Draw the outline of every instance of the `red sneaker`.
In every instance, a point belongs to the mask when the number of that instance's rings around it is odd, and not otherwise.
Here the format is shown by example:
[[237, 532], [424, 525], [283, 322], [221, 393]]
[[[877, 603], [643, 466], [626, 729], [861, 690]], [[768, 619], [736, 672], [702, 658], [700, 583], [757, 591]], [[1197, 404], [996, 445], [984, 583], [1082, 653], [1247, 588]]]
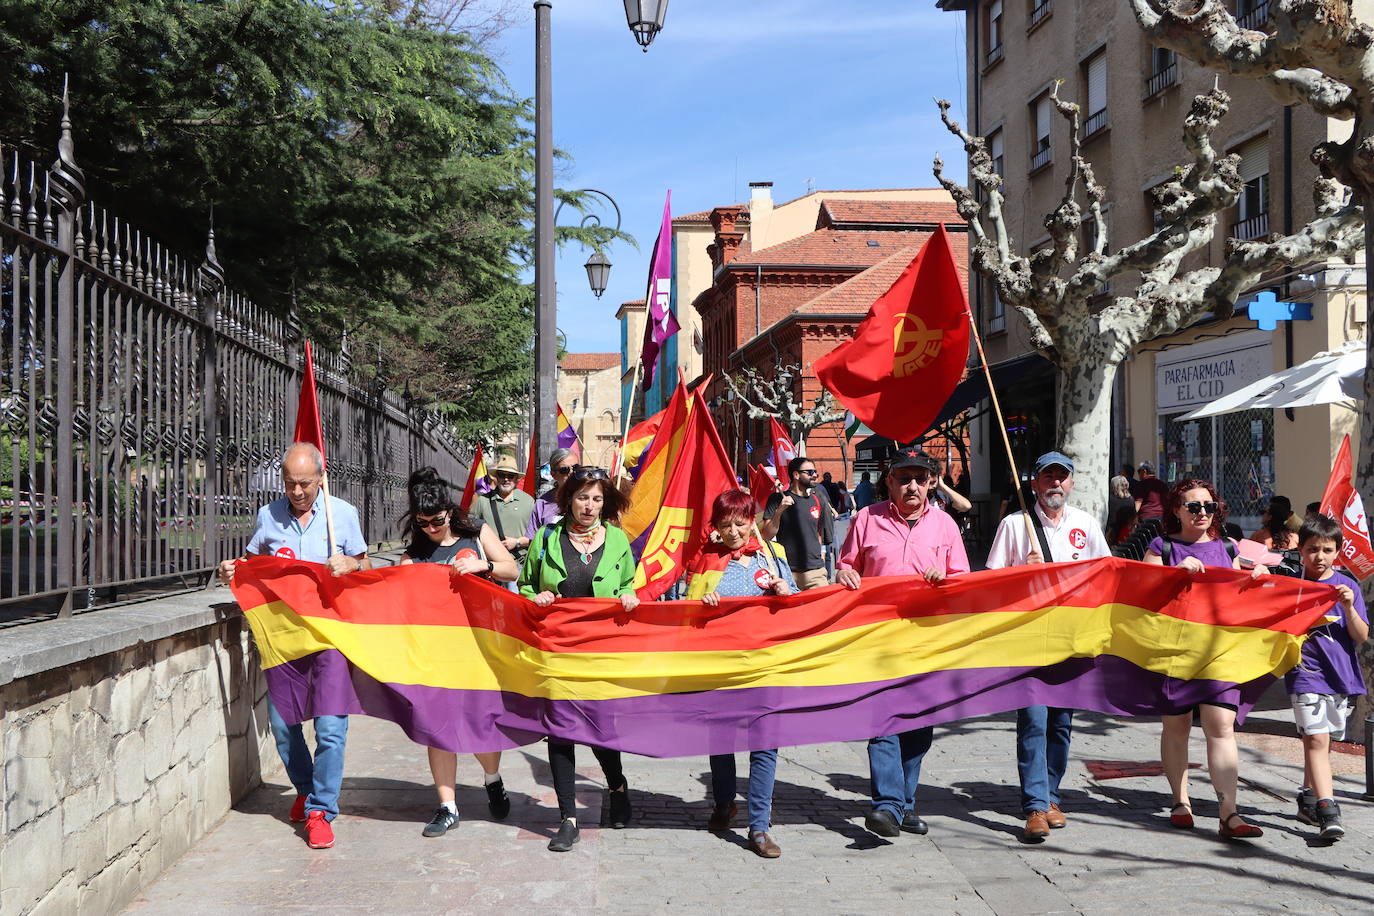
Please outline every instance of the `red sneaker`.
[[306, 801], [306, 795], [297, 795], [290, 810], [289, 817], [290, 821], [294, 823], [304, 822], [306, 819], [305, 807]]
[[323, 849], [333, 847], [335, 839], [332, 828], [323, 811], [311, 810], [308, 815], [306, 822], [306, 836], [308, 846], [315, 849]]

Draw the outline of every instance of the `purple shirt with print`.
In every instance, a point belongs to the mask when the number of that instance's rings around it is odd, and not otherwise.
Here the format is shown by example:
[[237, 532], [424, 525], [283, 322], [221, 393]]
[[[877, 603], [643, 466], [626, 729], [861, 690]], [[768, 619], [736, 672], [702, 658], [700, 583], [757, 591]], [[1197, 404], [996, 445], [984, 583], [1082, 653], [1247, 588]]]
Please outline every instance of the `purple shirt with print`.
[[[1299, 665], [1285, 676], [1287, 690], [1290, 694], [1309, 693], [1332, 695], [1364, 695], [1366, 689], [1357, 658], [1356, 648], [1347, 628], [1341, 604], [1338, 600], [1328, 613], [1338, 620], [1313, 627], [1303, 646]], [[1354, 593], [1354, 610], [1367, 624], [1368, 618], [1365, 602], [1359, 585], [1351, 577], [1333, 571], [1329, 577], [1320, 581], [1331, 586], [1344, 585]]]
[[[1225, 568], [1233, 568], [1234, 564], [1225, 540], [1214, 539], [1207, 541], [1191, 543], [1176, 539], [1171, 539], [1172, 562], [1167, 565], [1178, 566], [1186, 557], [1195, 557], [1205, 566]], [[1165, 553], [1163, 543], [1165, 538], [1157, 537], [1150, 542], [1147, 550], [1164, 558]]]

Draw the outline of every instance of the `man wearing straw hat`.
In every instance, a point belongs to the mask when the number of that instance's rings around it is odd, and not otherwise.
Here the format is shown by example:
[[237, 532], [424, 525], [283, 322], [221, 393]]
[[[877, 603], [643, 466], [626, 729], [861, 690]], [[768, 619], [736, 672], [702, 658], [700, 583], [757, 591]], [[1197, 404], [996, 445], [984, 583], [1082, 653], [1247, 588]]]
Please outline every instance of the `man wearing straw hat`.
[[504, 452], [487, 471], [494, 485], [490, 492], [474, 499], [471, 515], [489, 524], [519, 565], [523, 564], [530, 540], [526, 535], [526, 528], [535, 508], [535, 499], [518, 487], [522, 474], [514, 456]]
[[[316, 445], [297, 441], [284, 454], [281, 467], [285, 496], [259, 509], [254, 532], [242, 557], [222, 561], [217, 570], [219, 579], [227, 585], [232, 581], [237, 563], [253, 556], [274, 556], [326, 564], [335, 577], [371, 567], [355, 507], [336, 497], [322, 497], [321, 486], [324, 476], [324, 459]], [[313, 720], [317, 746], [312, 758], [300, 724], [288, 726], [269, 698], [270, 723], [278, 750], [297, 795], [290, 812], [292, 822], [305, 822], [307, 841], [312, 848], [328, 848], [335, 844], [331, 821], [337, 816], [348, 722], [348, 716], [318, 716]], [[324, 503], [327, 498], [333, 523], [332, 541]]]
[[[922, 451], [910, 447], [899, 452], [889, 466], [887, 480], [889, 499], [866, 507], [855, 516], [841, 550], [836, 581], [847, 588], [857, 589], [863, 576], [919, 575], [935, 585], [949, 576], [969, 572], [969, 565], [959, 529], [951, 516], [932, 506], [928, 498], [939, 470], [938, 461]], [[872, 738], [868, 746], [873, 804], [865, 820], [865, 828], [879, 836], [894, 837], [901, 831], [925, 835], [928, 826], [913, 808], [922, 762], [931, 745], [933, 727], [923, 726], [897, 734]]]
[[[1066, 504], [1074, 486], [1074, 465], [1071, 459], [1056, 450], [1040, 456], [1032, 469], [1031, 488], [1036, 497], [1028, 518], [1019, 510], [1000, 521], [986, 564], [988, 569], [1043, 562], [1071, 562], [1110, 556], [1110, 549], [1096, 520], [1085, 511]], [[1018, 711], [1017, 734], [1017, 756], [1023, 811], [1027, 819], [1022, 834], [1027, 841], [1042, 841], [1052, 828], [1064, 827], [1067, 821], [1060, 807], [1060, 783], [1067, 766], [1072, 726], [1072, 709], [1033, 705]]]

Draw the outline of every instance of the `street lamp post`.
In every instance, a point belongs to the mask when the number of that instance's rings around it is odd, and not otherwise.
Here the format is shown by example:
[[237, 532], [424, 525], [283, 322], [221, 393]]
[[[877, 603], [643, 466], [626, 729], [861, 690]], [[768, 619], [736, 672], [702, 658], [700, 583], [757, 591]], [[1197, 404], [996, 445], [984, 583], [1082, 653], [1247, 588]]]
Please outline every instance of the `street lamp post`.
[[[535, 334], [536, 377], [535, 382], [535, 456], [543, 456], [556, 440], [556, 407], [557, 331], [554, 233], [556, 214], [554, 208], [551, 51], [551, 0], [535, 0], [535, 137], [536, 157], [534, 226]], [[624, 0], [627, 22], [640, 46], [646, 50], [662, 27], [668, 0]], [[598, 250], [586, 264], [589, 280], [598, 298], [602, 292], [610, 264]], [[617, 232], [619, 228], [619, 212], [617, 207]]]

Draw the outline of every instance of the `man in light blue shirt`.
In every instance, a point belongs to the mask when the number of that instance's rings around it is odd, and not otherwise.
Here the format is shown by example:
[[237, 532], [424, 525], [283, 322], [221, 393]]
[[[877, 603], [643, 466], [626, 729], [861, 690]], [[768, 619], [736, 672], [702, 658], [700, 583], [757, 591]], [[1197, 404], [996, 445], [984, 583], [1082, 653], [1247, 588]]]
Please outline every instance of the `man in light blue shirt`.
[[[283, 456], [281, 472], [286, 496], [259, 509], [254, 532], [242, 557], [223, 561], [218, 568], [218, 577], [226, 584], [231, 583], [237, 563], [251, 556], [275, 556], [327, 564], [335, 577], [371, 567], [355, 507], [338, 498], [328, 498], [336, 542], [331, 553], [321, 489], [324, 467], [323, 456], [313, 444], [295, 442]], [[307, 843], [313, 848], [329, 848], [335, 843], [330, 822], [337, 816], [348, 722], [348, 716], [319, 716], [314, 719], [316, 747], [313, 759], [299, 724], [287, 725], [269, 698], [270, 723], [277, 747], [297, 795], [289, 816], [293, 822], [306, 822]]]

